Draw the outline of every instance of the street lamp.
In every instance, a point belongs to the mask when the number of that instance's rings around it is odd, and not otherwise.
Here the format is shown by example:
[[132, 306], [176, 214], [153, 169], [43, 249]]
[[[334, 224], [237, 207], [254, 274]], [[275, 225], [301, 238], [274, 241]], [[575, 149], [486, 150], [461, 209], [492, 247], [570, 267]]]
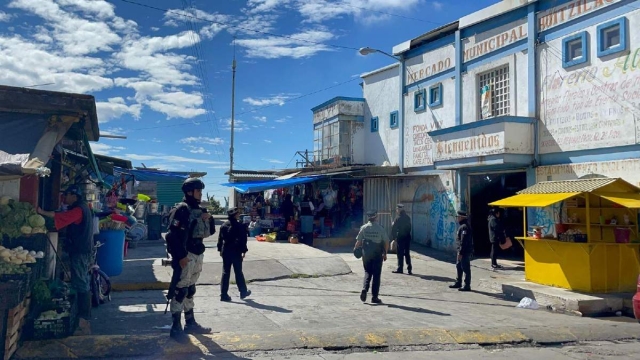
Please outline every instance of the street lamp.
[[399, 150], [399, 160], [398, 162], [400, 173], [404, 173], [404, 120], [403, 122], [404, 114], [404, 97], [403, 97], [405, 81], [404, 80], [404, 67], [405, 69], [404, 57], [397, 57], [381, 50], [368, 47], [363, 47], [358, 50], [359, 54], [365, 56], [374, 53], [379, 53], [391, 58], [400, 63], [399, 70], [399, 105], [398, 118], [399, 138], [399, 142], [398, 146]]

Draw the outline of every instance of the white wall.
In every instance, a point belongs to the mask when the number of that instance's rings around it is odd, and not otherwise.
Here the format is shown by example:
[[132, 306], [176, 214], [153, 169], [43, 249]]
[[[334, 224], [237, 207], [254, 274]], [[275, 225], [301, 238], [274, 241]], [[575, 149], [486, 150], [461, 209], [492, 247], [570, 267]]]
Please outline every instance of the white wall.
[[[399, 111], [399, 102], [398, 98], [399, 88], [399, 80], [398, 67], [394, 66], [385, 70], [363, 77], [363, 97], [365, 98], [364, 121], [364, 126], [356, 135], [356, 140], [363, 141], [362, 152], [365, 163], [369, 163], [377, 165], [382, 165], [384, 161], [389, 161], [391, 165], [397, 166], [399, 155], [398, 151], [399, 137], [398, 128], [390, 129], [390, 114], [394, 111]], [[371, 118], [377, 116], [379, 120], [378, 132], [371, 132]]]
[[9, 196], [16, 201], [19, 200], [20, 190], [20, 179], [12, 180], [4, 181], [0, 180], [0, 196]]
[[[539, 110], [541, 122], [539, 142], [540, 154], [611, 147], [636, 144], [640, 135], [640, 83], [640, 67], [640, 10], [635, 10], [625, 15], [628, 21], [627, 30], [628, 51], [600, 58], [597, 57], [597, 25], [586, 27], [539, 46], [538, 82], [541, 93], [539, 97]], [[562, 65], [562, 39], [586, 30], [588, 34], [589, 59], [587, 63], [565, 69]], [[606, 22], [620, 17], [610, 16]]]

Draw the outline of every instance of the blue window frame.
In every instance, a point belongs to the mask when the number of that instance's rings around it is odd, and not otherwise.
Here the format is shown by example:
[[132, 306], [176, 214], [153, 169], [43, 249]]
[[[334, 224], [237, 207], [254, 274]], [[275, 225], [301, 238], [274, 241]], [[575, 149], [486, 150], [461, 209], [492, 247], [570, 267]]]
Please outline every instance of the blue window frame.
[[371, 120], [371, 132], [377, 132], [378, 130], [379, 121], [378, 123], [378, 117], [372, 117]]
[[622, 17], [603, 24], [602, 24], [597, 27], [597, 56], [601, 57], [625, 51], [627, 50], [627, 17]]
[[399, 124], [398, 123], [398, 111], [394, 111], [390, 113], [390, 128], [397, 128]]
[[567, 68], [581, 64], [586, 63], [589, 59], [588, 33], [585, 31], [568, 37], [562, 40], [562, 58], [563, 68]]
[[422, 111], [426, 109], [426, 89], [422, 89], [417, 91], [414, 93], [414, 111], [419, 112], [417, 111]]
[[429, 88], [429, 107], [434, 107], [442, 105], [442, 83], [433, 86]]

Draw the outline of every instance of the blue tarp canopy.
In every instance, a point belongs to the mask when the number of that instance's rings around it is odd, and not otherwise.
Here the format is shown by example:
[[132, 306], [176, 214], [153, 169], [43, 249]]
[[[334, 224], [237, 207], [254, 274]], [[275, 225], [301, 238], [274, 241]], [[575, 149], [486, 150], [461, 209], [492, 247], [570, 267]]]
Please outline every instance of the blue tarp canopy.
[[222, 186], [231, 187], [240, 193], [251, 193], [275, 189], [285, 188], [318, 180], [324, 177], [323, 175], [318, 175], [316, 176], [311, 176], [287, 179], [283, 180], [274, 180], [250, 182], [228, 183], [221, 184]]

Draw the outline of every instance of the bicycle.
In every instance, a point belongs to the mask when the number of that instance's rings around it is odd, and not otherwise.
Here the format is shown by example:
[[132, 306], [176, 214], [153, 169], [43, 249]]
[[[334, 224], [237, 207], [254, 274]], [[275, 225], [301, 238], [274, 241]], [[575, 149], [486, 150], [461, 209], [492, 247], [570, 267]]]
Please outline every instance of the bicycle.
[[100, 268], [96, 261], [98, 248], [105, 245], [99, 241], [96, 241], [94, 247], [92, 258], [92, 264], [89, 269], [91, 298], [93, 307], [97, 307], [102, 304], [106, 303], [107, 301], [111, 301], [111, 283], [109, 277]]

